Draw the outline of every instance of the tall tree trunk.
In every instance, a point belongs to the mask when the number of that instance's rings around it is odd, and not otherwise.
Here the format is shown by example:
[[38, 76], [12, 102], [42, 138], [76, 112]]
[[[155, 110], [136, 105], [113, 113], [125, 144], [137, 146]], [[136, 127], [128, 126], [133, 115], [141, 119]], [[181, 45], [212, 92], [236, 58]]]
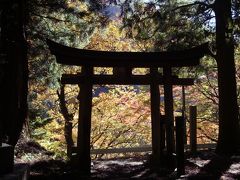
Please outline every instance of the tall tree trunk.
[[27, 52], [27, 46], [24, 31], [25, 24], [26, 2], [25, 0], [19, 1], [7, 1], [3, 2], [4, 6], [2, 10], [1, 17], [1, 40], [2, 46], [0, 50], [0, 53], [5, 55], [5, 64], [3, 68], [4, 75], [2, 80], [1, 99], [0, 105], [1, 109], [1, 119], [3, 132], [1, 133], [6, 142], [14, 146], [17, 142], [21, 133], [27, 114], [27, 103], [28, 81], [28, 75]]
[[217, 54], [216, 58], [218, 67], [218, 75], [219, 97], [219, 134], [217, 148], [217, 153], [229, 154], [233, 153], [237, 150], [238, 146], [239, 130], [240, 130], [239, 126], [237, 97], [236, 88], [235, 68], [234, 55], [233, 24], [231, 14], [231, 0], [216, 0], [215, 4], [216, 26], [216, 42]]

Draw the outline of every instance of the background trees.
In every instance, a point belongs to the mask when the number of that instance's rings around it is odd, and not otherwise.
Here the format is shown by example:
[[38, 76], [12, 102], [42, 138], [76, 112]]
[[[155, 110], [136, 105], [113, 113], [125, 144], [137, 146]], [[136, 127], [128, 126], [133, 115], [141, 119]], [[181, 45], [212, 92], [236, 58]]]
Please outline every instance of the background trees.
[[[216, 52], [216, 55], [211, 55], [216, 59], [218, 71], [219, 111], [219, 135], [217, 152], [230, 154], [237, 150], [240, 143], [232, 139], [234, 137], [238, 137], [240, 129], [239, 128], [238, 108], [237, 99], [236, 88], [234, 48], [234, 32], [238, 33], [238, 29], [239, 13], [239, 1], [233, 1], [215, 0], [214, 2], [202, 0], [203, 1], [195, 1], [191, 3], [184, 1], [157, 1], [145, 2], [129, 1], [119, 2], [120, 7], [121, 5], [126, 26], [130, 27], [130, 31], [132, 36], [136, 31], [131, 30], [137, 27], [137, 32], [135, 37], [140, 38], [150, 38], [154, 36], [158, 39], [162, 39], [158, 35], [159, 33], [166, 32], [168, 26], [173, 34], [170, 34], [171, 39], [168, 39], [166, 35], [164, 38], [170, 41], [168, 48], [172, 48], [176, 41], [178, 47], [182, 45], [181, 37], [179, 33], [179, 29], [173, 29], [174, 25], [185, 27], [183, 22], [192, 22], [194, 26], [194, 30], [199, 29], [204, 31], [206, 37], [213, 27], [215, 31], [216, 40], [214, 40], [214, 48]], [[188, 36], [183, 36], [185, 46], [189, 45]], [[198, 32], [190, 38], [195, 38], [201, 33]], [[149, 24], [154, 25], [148, 28], [146, 24]], [[196, 41], [201, 43], [201, 38]], [[202, 35], [202, 40], [206, 40], [205, 39]], [[236, 40], [239, 38], [236, 34]], [[116, 5], [117, 1], [113, 1]], [[172, 35], [176, 33], [176, 36]]]
[[[33, 20], [30, 24], [29, 29], [30, 33], [28, 37], [33, 49], [29, 55], [30, 59], [29, 63], [30, 69], [29, 103], [30, 135], [49, 150], [57, 152], [55, 156], [62, 156], [66, 146], [64, 136], [64, 129], [66, 117], [60, 107], [60, 101], [56, 93], [59, 86], [58, 79], [62, 73], [76, 73], [82, 70], [77, 68], [57, 65], [46, 49], [45, 43], [42, 38], [51, 38], [61, 42], [67, 45], [82, 48], [105, 50], [136, 51], [151, 45], [149, 44], [138, 43], [131, 39], [125, 37], [125, 33], [120, 31], [120, 25], [121, 21], [111, 22], [100, 27], [105, 19], [99, 15], [99, 19], [92, 21], [91, 17], [95, 13], [88, 9], [89, 17], [80, 19], [85, 26], [77, 26], [76, 21], [68, 21], [65, 19], [69, 16], [74, 19], [75, 14], [70, 11], [69, 15], [67, 9], [66, 12], [60, 12], [61, 6], [51, 11], [52, 6], [47, 4], [39, 8], [48, 8], [47, 12], [39, 15], [36, 9], [31, 17]], [[96, 86], [94, 90], [95, 98], [108, 104], [107, 109], [103, 109], [103, 103], [97, 103], [93, 107], [94, 111], [93, 120], [94, 127], [92, 133], [92, 146], [95, 148], [104, 148], [114, 144], [120, 146], [127, 143], [126, 138], [123, 138], [123, 132], [130, 134], [133, 136], [131, 145], [139, 143], [136, 139], [146, 135], [145, 143], [149, 137], [149, 129], [142, 130], [141, 125], [147, 120], [149, 115], [144, 98], [138, 98], [144, 96], [141, 94], [136, 94], [136, 100], [133, 100], [137, 107], [144, 104], [143, 108], [147, 115], [139, 115], [140, 111], [135, 113], [141, 117], [129, 119], [129, 124], [117, 121], [117, 117], [129, 116], [134, 115], [134, 112], [127, 112], [127, 108], [120, 110], [118, 115], [117, 109], [111, 109], [117, 102], [118, 98], [122, 98], [128, 95], [134, 95], [134, 92], [131, 94], [131, 90], [123, 90], [120, 86], [118, 92], [111, 90], [108, 96], [108, 101], [104, 100], [104, 96], [99, 96], [99, 89], [105, 89], [107, 93], [111, 86], [104, 87]], [[76, 142], [77, 116], [78, 104], [77, 97], [79, 89], [73, 86], [65, 86], [66, 107], [71, 120], [73, 124], [73, 141]], [[96, 73], [110, 73], [112, 69], [96, 68]], [[140, 129], [134, 129], [130, 128], [133, 122], [139, 125]], [[74, 2], [72, 1], [66, 8], [75, 7]], [[136, 136], [137, 131], [142, 131], [143, 135]], [[79, 36], [72, 29], [79, 29]], [[78, 37], [80, 36], [84, 38], [80, 43]], [[116, 135], [116, 129], [123, 129]], [[140, 72], [145, 70], [135, 70], [135, 72]], [[108, 111], [114, 111], [113, 115]], [[137, 118], [141, 122], [135, 122]], [[128, 102], [123, 102], [122, 106]], [[103, 130], [108, 127], [108, 130], [104, 131]], [[98, 110], [100, 105], [101, 112]], [[91, 28], [94, 23], [94, 29]], [[90, 7], [85, 4], [86, 8]]]
[[[44, 42], [45, 38], [50, 38], [69, 46], [92, 49], [132, 51], [174, 50], [194, 46], [207, 40], [211, 40], [213, 55], [217, 60], [217, 65], [207, 60], [202, 68], [197, 69], [198, 81], [197, 90], [189, 89], [190, 92], [195, 92], [199, 99], [189, 100], [191, 104], [193, 100], [197, 102], [204, 100], [204, 104], [199, 109], [201, 116], [215, 123], [219, 117], [220, 122], [218, 151], [224, 153], [230, 153], [236, 149], [237, 143], [233, 137], [238, 137], [238, 112], [235, 75], [239, 76], [239, 45], [239, 1], [226, 2], [222, 0], [193, 2], [190, 4], [186, 1], [130, 1], [87, 1], [62, 0], [46, 1], [35, 0], [27, 2], [28, 18], [27, 28], [21, 26], [13, 27], [1, 20], [1, 41], [4, 42], [8, 37], [23, 44], [23, 28], [27, 34], [29, 69], [29, 116], [32, 135], [43, 141], [50, 149], [57, 140], [65, 140], [62, 136], [51, 136], [62, 131], [64, 118], [59, 113], [59, 103], [56, 90], [59, 86], [58, 79], [62, 72], [76, 72], [81, 70], [75, 68], [61, 67], [56, 64], [53, 57], [48, 52]], [[69, 106], [74, 106], [75, 90], [71, 89], [67, 98]], [[26, 63], [20, 63], [24, 69], [24, 88], [23, 105], [26, 100]], [[13, 4], [9, 2], [9, 5], [1, 14], [14, 12]], [[10, 23], [17, 23], [12, 18], [14, 14], [6, 16]], [[134, 94], [137, 98], [141, 97], [141, 93], [146, 92], [148, 88], [144, 87], [144, 91]], [[106, 96], [117, 96], [113, 92], [95, 98], [102, 98]], [[22, 106], [21, 113], [21, 117], [25, 116], [26, 106]], [[12, 144], [16, 143], [19, 135], [13, 135]], [[219, 93], [215, 81], [217, 74], [219, 78]], [[20, 133], [23, 119], [22, 118], [18, 127]], [[234, 58], [237, 63], [237, 69], [235, 74]], [[176, 74], [184, 75], [180, 70], [176, 70]], [[48, 141], [43, 140], [44, 134], [48, 136]], [[21, 57], [25, 55], [26, 48], [22, 51]], [[121, 91], [122, 95], [120, 99], [128, 94]], [[1, 44], [1, 53], [6, 51]], [[99, 74], [106, 71], [98, 69]], [[218, 69], [218, 73], [210, 71]], [[9, 100], [4, 97], [4, 103]], [[144, 100], [138, 102], [141, 106]], [[21, 62], [26, 62], [24, 57]], [[9, 70], [4, 69], [4, 74]], [[13, 76], [14, 81], [18, 76]], [[191, 70], [185, 70], [188, 74]], [[98, 117], [98, 111], [94, 111]], [[236, 56], [234, 57], [234, 47]], [[3, 93], [7, 92], [7, 87]]]

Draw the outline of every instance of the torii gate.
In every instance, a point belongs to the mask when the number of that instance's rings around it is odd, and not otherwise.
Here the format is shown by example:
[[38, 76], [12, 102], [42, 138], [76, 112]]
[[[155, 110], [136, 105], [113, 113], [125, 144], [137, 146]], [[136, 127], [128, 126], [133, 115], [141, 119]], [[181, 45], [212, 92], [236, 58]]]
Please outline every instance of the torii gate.
[[[172, 75], [172, 67], [178, 67], [195, 66], [199, 65], [200, 60], [208, 51], [208, 44], [206, 43], [188, 50], [168, 52], [113, 52], [86, 50], [68, 47], [49, 40], [46, 40], [52, 54], [55, 55], [58, 63], [68, 65], [76, 65], [82, 67], [81, 73], [76, 75], [68, 74], [63, 74], [61, 80], [61, 84], [78, 84], [80, 87], [79, 101], [81, 102], [81, 106], [79, 110], [78, 133], [77, 142], [77, 158], [79, 170], [85, 172], [90, 172], [90, 167], [91, 163], [90, 152], [91, 111], [92, 107], [92, 88], [93, 84], [129, 84], [150, 85], [151, 99], [151, 114], [152, 136], [152, 154], [154, 159], [158, 161], [162, 153], [163, 149], [161, 141], [165, 143], [165, 135], [161, 137], [160, 126], [160, 121], [161, 117], [160, 112], [160, 102], [159, 85], [164, 85], [164, 91], [165, 118], [166, 128], [166, 145], [167, 153], [170, 158], [175, 150], [174, 129], [173, 98], [172, 85], [181, 85], [185, 86], [194, 84], [194, 79], [188, 78], [179, 78]], [[95, 75], [93, 71], [93, 67], [114, 67], [113, 75]], [[150, 73], [146, 75], [133, 75], [131, 69], [135, 67], [139, 67], [150, 68]], [[163, 67], [163, 73], [162, 75], [158, 73], [158, 68]]]

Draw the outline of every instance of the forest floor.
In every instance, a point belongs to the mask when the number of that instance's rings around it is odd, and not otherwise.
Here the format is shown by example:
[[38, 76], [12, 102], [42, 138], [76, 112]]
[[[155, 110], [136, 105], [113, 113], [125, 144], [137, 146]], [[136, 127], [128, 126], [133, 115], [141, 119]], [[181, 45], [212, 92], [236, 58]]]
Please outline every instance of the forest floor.
[[[236, 156], [226, 157], [215, 154], [213, 150], [207, 150], [199, 152], [194, 155], [186, 154], [185, 163], [185, 175], [177, 178], [176, 172], [171, 172], [167, 169], [153, 169], [149, 167], [148, 155], [144, 156], [137, 156], [125, 158], [120, 158], [96, 160], [92, 160], [91, 169], [91, 176], [86, 176], [80, 175], [72, 172], [69, 164], [65, 161], [60, 159], [54, 160], [51, 158], [52, 154], [48, 152], [35, 143], [34, 142], [30, 142], [21, 147], [17, 149], [22, 152], [27, 146], [27, 153], [38, 154], [38, 157], [42, 157], [32, 161], [28, 161], [30, 166], [30, 180], [51, 180], [55, 179], [59, 180], [90, 179], [122, 179], [120, 180], [129, 179], [198, 179], [215, 180], [220, 179], [225, 180], [238, 179], [240, 180], [240, 156]], [[17, 163], [21, 163], [25, 161], [16, 156], [15, 161]]]

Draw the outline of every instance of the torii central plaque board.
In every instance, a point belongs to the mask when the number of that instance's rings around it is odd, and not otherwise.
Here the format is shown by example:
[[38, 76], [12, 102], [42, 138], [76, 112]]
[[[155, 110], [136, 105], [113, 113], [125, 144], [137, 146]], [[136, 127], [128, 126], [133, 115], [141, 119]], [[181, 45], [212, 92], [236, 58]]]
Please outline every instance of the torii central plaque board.
[[[163, 85], [164, 89], [165, 120], [166, 124], [166, 145], [167, 153], [170, 157], [175, 150], [174, 131], [173, 98], [172, 85], [181, 85], [185, 86], [194, 84], [194, 80], [189, 78], [179, 78], [172, 75], [172, 67], [198, 66], [200, 60], [208, 51], [208, 43], [184, 51], [162, 52], [112, 52], [87, 50], [72, 48], [58, 44], [50, 40], [47, 40], [48, 45], [52, 54], [55, 55], [58, 63], [68, 65], [75, 65], [83, 67], [81, 73], [76, 75], [68, 74], [63, 74], [61, 80], [61, 84], [78, 84], [80, 87], [79, 101], [82, 102], [79, 111], [78, 131], [77, 150], [77, 159], [79, 170], [90, 173], [90, 167], [91, 163], [90, 154], [91, 113], [92, 105], [92, 88], [93, 84], [127, 84], [150, 85], [151, 101], [151, 113], [152, 135], [152, 154], [154, 159], [160, 162], [162, 150], [161, 142], [165, 140], [160, 131], [160, 102], [159, 85]], [[112, 75], [96, 75], [92, 72], [94, 67], [113, 67], [114, 71]], [[136, 67], [141, 67], [150, 68], [150, 73], [146, 75], [133, 75], [131, 70]], [[163, 68], [163, 74], [158, 74], [158, 69], [159, 67]]]

